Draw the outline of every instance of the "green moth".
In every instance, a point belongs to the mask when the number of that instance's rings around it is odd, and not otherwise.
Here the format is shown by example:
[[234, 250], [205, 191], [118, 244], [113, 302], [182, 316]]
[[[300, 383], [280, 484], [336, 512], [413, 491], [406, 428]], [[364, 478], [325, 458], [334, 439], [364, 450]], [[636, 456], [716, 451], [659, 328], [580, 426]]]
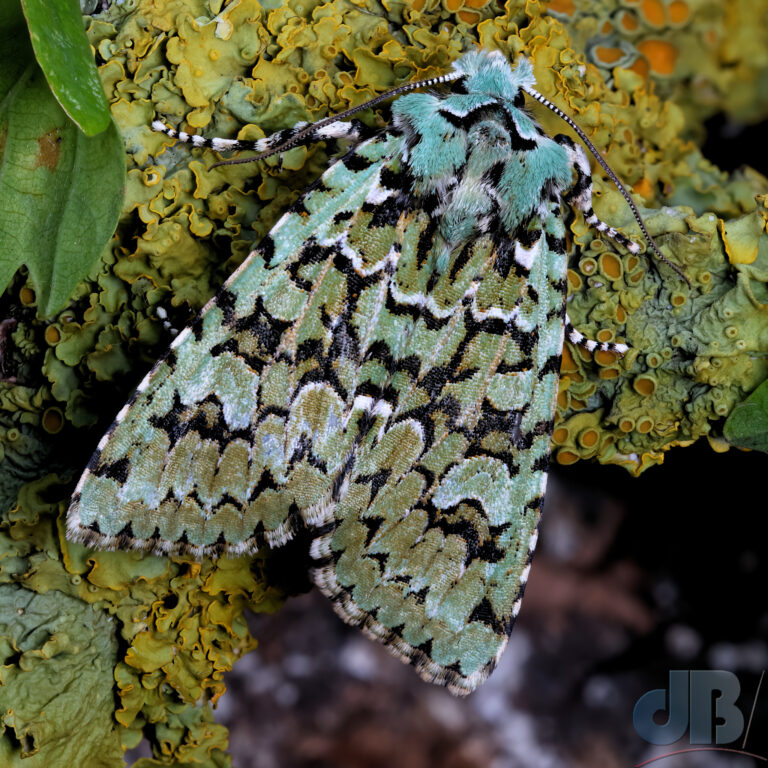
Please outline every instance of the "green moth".
[[[586, 155], [567, 136], [548, 137], [524, 107], [524, 92], [560, 113], [535, 90], [531, 64], [521, 57], [513, 68], [500, 53], [467, 52], [447, 75], [396, 89], [374, 101], [395, 96], [389, 128], [375, 133], [346, 114], [249, 142], [193, 136], [153, 124], [173, 137], [216, 149], [256, 149], [260, 157], [319, 140], [347, 140], [350, 147], [290, 209], [148, 374], [100, 442], [73, 495], [68, 515], [68, 537], [90, 546], [217, 557], [281, 546], [303, 528], [311, 533], [312, 578], [342, 617], [415, 666], [421, 676], [463, 695], [475, 689], [496, 666], [518, 613], [534, 550], [546, 479], [564, 334], [588, 348], [625, 352], [627, 346], [588, 341], [567, 322], [564, 204], [581, 210], [589, 223], [634, 253], [640, 247], [597, 219], [591, 207], [591, 176]], [[443, 91], [403, 93], [445, 84]]]

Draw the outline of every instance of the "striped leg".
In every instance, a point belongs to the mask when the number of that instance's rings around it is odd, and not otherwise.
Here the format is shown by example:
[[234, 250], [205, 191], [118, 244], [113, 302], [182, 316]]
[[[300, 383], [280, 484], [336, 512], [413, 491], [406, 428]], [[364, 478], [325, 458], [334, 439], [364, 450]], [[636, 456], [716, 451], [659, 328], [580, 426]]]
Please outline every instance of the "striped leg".
[[580, 332], [574, 328], [567, 314], [566, 313], [565, 338], [574, 344], [583, 347], [591, 352], [596, 351], [600, 351], [613, 352], [622, 355], [626, 353], [630, 347], [624, 343], [606, 342], [600, 342], [589, 339]]
[[567, 152], [572, 165], [576, 172], [577, 178], [573, 186], [564, 196], [565, 202], [584, 213], [586, 223], [601, 232], [632, 253], [639, 253], [641, 249], [639, 244], [631, 240], [614, 228], [604, 222], [597, 217], [592, 207], [592, 188], [591, 171], [588, 159], [584, 150], [565, 135], [559, 135], [554, 138]]
[[318, 141], [343, 139], [357, 141], [368, 136], [371, 130], [357, 119], [347, 121], [341, 120], [322, 121], [312, 124], [305, 122], [300, 122], [290, 128], [279, 131], [267, 137], [253, 141], [219, 138], [207, 138], [199, 135], [186, 133], [167, 126], [160, 120], [153, 121], [152, 130], [164, 133], [183, 142], [187, 142], [199, 147], [206, 147], [219, 151], [245, 150], [258, 152], [260, 157], [283, 151], [296, 146], [314, 143]]

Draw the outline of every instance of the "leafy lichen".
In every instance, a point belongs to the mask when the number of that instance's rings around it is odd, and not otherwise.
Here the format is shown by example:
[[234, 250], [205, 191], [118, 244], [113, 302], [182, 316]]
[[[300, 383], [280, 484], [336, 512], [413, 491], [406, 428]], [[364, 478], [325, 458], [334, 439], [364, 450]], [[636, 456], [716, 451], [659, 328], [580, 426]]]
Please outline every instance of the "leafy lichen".
[[[88, 31], [111, 107], [126, 144], [128, 171], [125, 207], [112, 245], [60, 315], [46, 324], [35, 316], [35, 295], [21, 273], [3, 301], [13, 325], [0, 328], [0, 446], [4, 454], [0, 525], [0, 582], [31, 595], [60, 597], [61, 622], [85, 622], [96, 647], [110, 649], [116, 705], [98, 727], [127, 748], [150, 738], [155, 757], [138, 765], [226, 765], [226, 731], [214, 723], [209, 706], [224, 690], [223, 674], [255, 643], [244, 625], [243, 610], [276, 610], [283, 596], [265, 575], [264, 558], [195, 562], [179, 559], [90, 551], [65, 540], [61, 520], [73, 482], [103, 427], [170, 339], [163, 318], [179, 329], [239, 263], [295, 196], [319, 175], [329, 160], [324, 146], [296, 149], [258, 165], [207, 169], [213, 158], [149, 130], [154, 116], [204, 134], [256, 138], [295, 123], [342, 111], [410, 78], [438, 74], [472, 43], [533, 58], [539, 90], [575, 117], [645, 208], [649, 228], [668, 257], [686, 270], [692, 291], [664, 265], [618, 251], [577, 218], [570, 225], [577, 252], [569, 271], [570, 314], [578, 328], [602, 340], [624, 338], [633, 349], [622, 359], [568, 347], [563, 359], [559, 420], [553, 437], [557, 462], [590, 458], [623, 465], [635, 473], [662, 460], [665, 450], [707, 436], [719, 447], [720, 422], [766, 375], [764, 321], [768, 274], [764, 177], [749, 169], [729, 176], [706, 161], [696, 146], [680, 138], [713, 104], [741, 115], [749, 88], [758, 104], [763, 60], [740, 55], [738, 72], [752, 66], [750, 78], [736, 89], [724, 45], [711, 72], [722, 92], [704, 105], [700, 83], [688, 89], [681, 69], [665, 76], [666, 101], [655, 87], [663, 78], [647, 49], [648, 71], [622, 59], [623, 68], [599, 59], [592, 45], [603, 17], [620, 27], [623, 13], [650, 14], [652, 4], [574, 1], [419, 0], [412, 2], [361, 0], [291, 0], [285, 4], [211, 0], [130, 0], [89, 19]], [[682, 49], [708, 28], [722, 36], [733, 32], [734, 15], [712, 15], [710, 5], [689, 3], [689, 16], [672, 18], [676, 3], [664, 4], [664, 24], [656, 28], [650, 15], [641, 28]], [[641, 240], [623, 200], [609, 184], [597, 177], [595, 207], [599, 216]], [[50, 741], [41, 736], [35, 742], [46, 765], [63, 765]], [[5, 727], [8, 763], [20, 760], [23, 746]], [[536, 113], [550, 134], [565, 130], [557, 118], [541, 109]], [[86, 657], [72, 653], [57, 660], [68, 675]], [[22, 682], [15, 650], [3, 663]], [[103, 765], [120, 764], [118, 752], [103, 750]], [[737, 37], [760, 34], [759, 24], [740, 27]], [[383, 126], [387, 108], [362, 118]], [[622, 32], [629, 45], [640, 51], [641, 37]], [[736, 15], [763, 7], [743, 0]], [[56, 713], [48, 712], [50, 733], [57, 732]]]
[[19, 758], [33, 768], [52, 765], [51, 756], [56, 755], [57, 765], [75, 765], [104, 766], [115, 765], [122, 755], [119, 737], [111, 714], [113, 705], [113, 670], [117, 656], [117, 642], [110, 617], [77, 599], [52, 591], [42, 593], [10, 584], [1, 584], [0, 589], [0, 707], [5, 735], [0, 741], [0, 763], [10, 766]]

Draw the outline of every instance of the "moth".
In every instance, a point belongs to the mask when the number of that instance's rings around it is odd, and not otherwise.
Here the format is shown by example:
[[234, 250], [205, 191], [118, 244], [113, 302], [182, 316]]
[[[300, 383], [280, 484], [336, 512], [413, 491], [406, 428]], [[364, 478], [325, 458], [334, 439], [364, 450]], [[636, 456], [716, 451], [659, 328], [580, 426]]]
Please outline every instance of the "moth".
[[[447, 75], [402, 86], [342, 115], [289, 129], [254, 142], [192, 136], [156, 122], [152, 127], [196, 146], [257, 151], [259, 158], [321, 140], [345, 140], [349, 147], [296, 202], [146, 376], [100, 442], [74, 492], [68, 514], [68, 537], [88, 546], [218, 558], [282, 545], [303, 529], [311, 533], [312, 579], [343, 619], [385, 645], [426, 679], [462, 695], [473, 691], [496, 666], [518, 614], [533, 554], [546, 482], [563, 340], [622, 355], [627, 345], [590, 341], [570, 325], [566, 312], [567, 253], [563, 206], [582, 212], [589, 224], [634, 254], [640, 247], [594, 216], [590, 168], [585, 152], [565, 135], [547, 136], [525, 107], [525, 93], [559, 114], [573, 126], [624, 193], [648, 241], [658, 253], [630, 197], [576, 125], [534, 89], [532, 66], [524, 57], [512, 67], [500, 52], [466, 52]], [[393, 96], [391, 124], [380, 132], [343, 117]]]

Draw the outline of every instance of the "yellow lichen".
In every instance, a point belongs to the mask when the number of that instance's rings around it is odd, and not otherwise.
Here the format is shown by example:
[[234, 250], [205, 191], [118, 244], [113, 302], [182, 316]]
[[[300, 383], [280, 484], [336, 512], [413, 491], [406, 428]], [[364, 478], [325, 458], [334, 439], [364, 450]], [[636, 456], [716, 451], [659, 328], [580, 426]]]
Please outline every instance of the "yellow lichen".
[[33, 289], [26, 285], [22, 286], [19, 292], [19, 298], [22, 304], [26, 306], [31, 306], [35, 304], [36, 298], [35, 294]]
[[674, 74], [678, 53], [676, 47], [664, 40], [648, 38], [637, 44], [638, 51], [645, 57], [648, 62], [651, 72], [657, 75], [668, 76]]

